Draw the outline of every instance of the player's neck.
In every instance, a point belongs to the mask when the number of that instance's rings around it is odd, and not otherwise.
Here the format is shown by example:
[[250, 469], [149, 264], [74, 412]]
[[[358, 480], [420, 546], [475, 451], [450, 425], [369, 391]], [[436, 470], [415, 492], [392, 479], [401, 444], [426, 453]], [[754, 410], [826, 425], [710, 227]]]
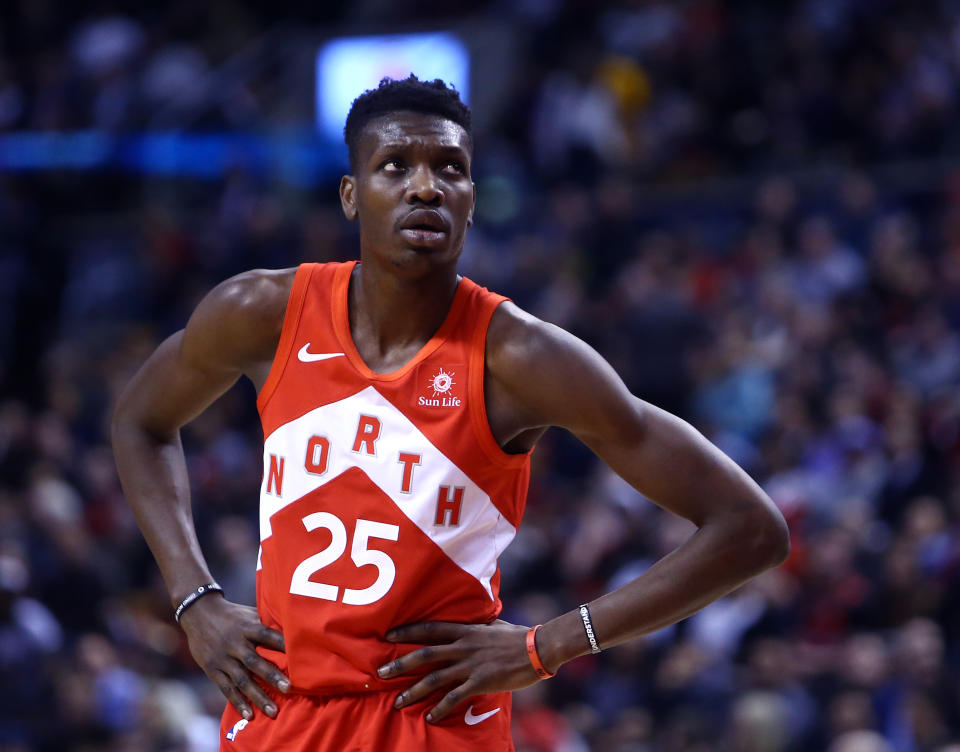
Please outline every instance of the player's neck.
[[350, 326], [355, 338], [375, 347], [380, 355], [396, 347], [414, 344], [424, 344], [440, 327], [448, 314], [459, 280], [455, 267], [439, 270], [433, 274], [413, 279], [409, 279], [377, 268], [375, 264], [358, 264], [350, 281], [348, 300]]

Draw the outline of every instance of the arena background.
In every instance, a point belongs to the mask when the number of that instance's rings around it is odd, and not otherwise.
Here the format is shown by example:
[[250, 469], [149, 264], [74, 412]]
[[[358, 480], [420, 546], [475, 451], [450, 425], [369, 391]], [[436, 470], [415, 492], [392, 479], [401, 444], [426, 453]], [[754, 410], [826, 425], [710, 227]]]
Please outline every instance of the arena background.
[[[444, 30], [459, 34], [471, 52], [479, 208], [463, 260], [463, 272], [587, 340], [611, 361], [635, 393], [691, 420], [759, 480], [790, 521], [794, 549], [789, 561], [680, 625], [564, 667], [556, 678], [515, 695], [514, 736], [520, 752], [956, 752], [960, 747], [960, 336], [960, 4], [955, 0], [636, 1], [530, 0], [434, 4], [413, 0], [314, 3], [175, 0], [158, 4], [13, 0], [0, 11], [0, 751], [204, 752], [215, 749], [222, 695], [195, 667], [171, 616], [167, 594], [121, 494], [108, 441], [109, 410], [119, 390], [157, 342], [181, 326], [204, 291], [239, 270], [356, 257], [357, 237], [338, 212], [336, 154], [314, 134], [314, 53], [322, 40], [341, 34]], [[526, 522], [502, 561], [504, 619], [536, 624], [628, 580], [689, 535], [691, 525], [667, 516], [604, 469], [582, 446], [555, 430], [537, 448]], [[249, 383], [241, 383], [184, 432], [198, 528], [214, 572], [232, 599], [253, 602], [260, 433]]]

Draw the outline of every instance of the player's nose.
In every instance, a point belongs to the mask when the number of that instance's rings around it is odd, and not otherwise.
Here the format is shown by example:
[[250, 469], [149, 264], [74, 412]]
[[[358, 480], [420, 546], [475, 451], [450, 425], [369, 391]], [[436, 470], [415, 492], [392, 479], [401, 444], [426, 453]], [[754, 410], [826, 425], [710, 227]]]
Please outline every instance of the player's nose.
[[410, 171], [406, 194], [406, 201], [411, 204], [420, 202], [429, 205], [439, 205], [443, 203], [444, 195], [432, 170], [425, 166], [421, 165]]

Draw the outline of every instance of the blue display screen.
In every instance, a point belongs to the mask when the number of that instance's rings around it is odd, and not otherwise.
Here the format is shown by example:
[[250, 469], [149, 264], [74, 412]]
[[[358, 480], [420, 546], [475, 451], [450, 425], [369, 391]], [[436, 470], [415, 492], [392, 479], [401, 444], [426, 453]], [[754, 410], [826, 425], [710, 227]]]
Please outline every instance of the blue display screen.
[[376, 87], [383, 77], [404, 78], [413, 73], [420, 79], [441, 79], [457, 88], [463, 101], [469, 102], [469, 53], [461, 40], [451, 32], [426, 33], [335, 38], [319, 47], [316, 59], [316, 104], [317, 124], [324, 136], [332, 141], [341, 140], [345, 120], [353, 100], [365, 90]]

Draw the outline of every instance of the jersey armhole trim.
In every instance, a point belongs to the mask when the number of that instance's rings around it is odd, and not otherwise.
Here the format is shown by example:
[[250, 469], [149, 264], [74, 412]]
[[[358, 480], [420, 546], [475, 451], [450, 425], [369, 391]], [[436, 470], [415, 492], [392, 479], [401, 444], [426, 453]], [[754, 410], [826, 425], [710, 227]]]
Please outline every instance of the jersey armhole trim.
[[478, 442], [490, 460], [499, 466], [511, 469], [518, 469], [528, 462], [533, 449], [519, 454], [506, 453], [500, 446], [493, 435], [486, 412], [485, 393], [485, 367], [487, 334], [492, 317], [499, 306], [509, 299], [498, 295], [494, 302], [481, 309], [478, 317], [470, 359], [469, 407], [471, 416], [471, 421]]
[[267, 378], [257, 397], [257, 410], [262, 414], [280, 381], [288, 361], [299, 325], [307, 290], [311, 276], [317, 264], [307, 263], [298, 267], [291, 289], [284, 316], [279, 343]]

